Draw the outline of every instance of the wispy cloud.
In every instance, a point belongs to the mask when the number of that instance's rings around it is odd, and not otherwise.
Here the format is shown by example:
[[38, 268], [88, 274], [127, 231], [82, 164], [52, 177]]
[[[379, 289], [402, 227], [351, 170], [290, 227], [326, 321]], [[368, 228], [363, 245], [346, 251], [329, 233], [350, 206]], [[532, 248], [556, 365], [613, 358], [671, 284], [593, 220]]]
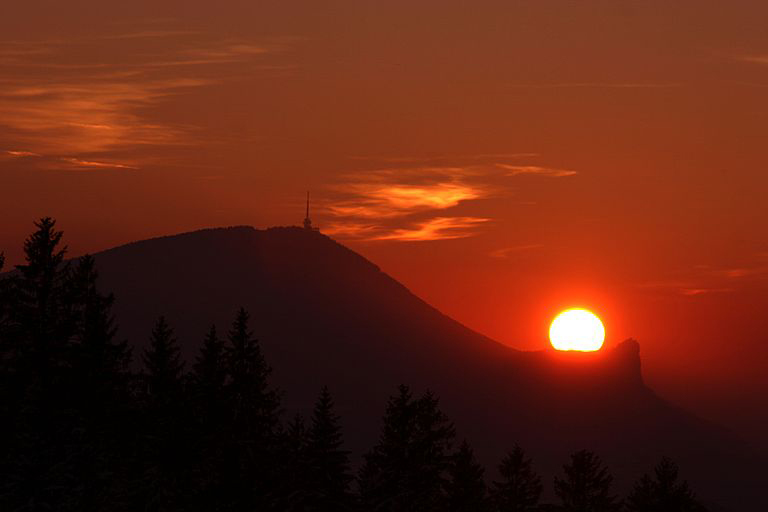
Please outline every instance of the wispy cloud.
[[744, 55], [736, 56], [735, 58], [740, 61], [745, 62], [764, 65], [768, 65], [768, 55], [762, 54], [753, 54], [749, 55]]
[[[216, 37], [192, 30], [155, 27], [141, 28], [112, 35], [77, 38], [65, 41], [12, 41], [0, 50], [0, 69], [3, 85], [0, 89], [0, 136], [7, 144], [23, 148], [27, 156], [40, 156], [39, 166], [69, 169], [135, 169], [136, 165], [115, 157], [149, 146], [171, 146], [194, 143], [197, 127], [150, 116], [152, 110], [173, 97], [227, 80], [227, 75], [219, 65], [229, 63], [275, 66], [263, 58], [284, 49], [283, 42], [259, 42]], [[114, 48], [115, 52], [104, 52], [104, 45]], [[162, 44], [147, 40], [163, 38]]]
[[396, 229], [389, 232], [373, 236], [368, 239], [373, 240], [416, 241], [423, 241], [446, 240], [470, 237], [476, 234], [476, 229], [478, 225], [489, 221], [491, 219], [486, 218], [470, 217], [436, 217], [420, 222], [416, 223], [411, 227]]
[[529, 83], [509, 84], [508, 86], [514, 88], [582, 88], [605, 89], [664, 89], [681, 87], [682, 83], [670, 82], [559, 82], [557, 83]]
[[511, 176], [526, 175], [531, 175], [549, 177], [564, 177], [577, 175], [579, 173], [573, 170], [561, 169], [548, 167], [528, 165], [513, 165], [497, 163], [498, 167], [507, 171], [507, 175]]
[[509, 247], [505, 247], [494, 250], [489, 253], [490, 257], [498, 259], [504, 259], [509, 258], [512, 254], [529, 251], [543, 247], [543, 244], [529, 244], [525, 245], [521, 245]]

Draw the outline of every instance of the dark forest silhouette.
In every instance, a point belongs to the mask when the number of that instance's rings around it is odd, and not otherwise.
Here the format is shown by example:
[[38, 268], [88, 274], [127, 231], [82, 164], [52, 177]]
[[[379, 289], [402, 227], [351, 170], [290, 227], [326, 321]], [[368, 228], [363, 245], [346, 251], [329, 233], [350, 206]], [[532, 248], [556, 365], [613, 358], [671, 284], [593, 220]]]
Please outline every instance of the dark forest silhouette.
[[[115, 298], [99, 292], [94, 257], [65, 261], [66, 248], [52, 218], [43, 218], [24, 245], [26, 262], [0, 280], [0, 506], [0, 510], [138, 510], [411, 511], [528, 511], [537, 510], [588, 511], [682, 511], [703, 510], [671, 460], [663, 459], [650, 475], [643, 476], [623, 502], [611, 492], [612, 477], [597, 455], [585, 450], [575, 452], [553, 484], [559, 504], [540, 504], [544, 486], [531, 460], [518, 445], [499, 455], [498, 477], [488, 486], [484, 468], [477, 462], [468, 440], [457, 443], [457, 431], [432, 392], [416, 395], [402, 384], [386, 403], [378, 442], [367, 452], [357, 475], [353, 470], [330, 389], [323, 387], [308, 417], [283, 418], [280, 392], [270, 384], [271, 369], [250, 326], [249, 312], [239, 309], [224, 336], [213, 325], [204, 336], [199, 354], [187, 372], [172, 326], [161, 316], [148, 330], [149, 343], [143, 354], [132, 354], [127, 342], [119, 338], [111, 310]], [[133, 371], [133, 360], [141, 362], [141, 371]]]

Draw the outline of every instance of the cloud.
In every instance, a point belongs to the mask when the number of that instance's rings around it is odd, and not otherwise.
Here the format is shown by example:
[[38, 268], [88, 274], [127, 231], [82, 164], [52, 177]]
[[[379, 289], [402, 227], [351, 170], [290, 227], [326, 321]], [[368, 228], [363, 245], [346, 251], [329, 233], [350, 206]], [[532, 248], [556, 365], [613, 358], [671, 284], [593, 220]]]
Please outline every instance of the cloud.
[[508, 176], [529, 175], [534, 175], [548, 177], [564, 177], [576, 175], [579, 172], [571, 170], [529, 165], [512, 165], [497, 163], [497, 167], [506, 170]]
[[671, 82], [562, 82], [560, 83], [521, 84], [509, 84], [509, 87], [518, 88], [590, 88], [613, 89], [660, 89], [681, 87], [683, 84]]
[[[23, 147], [25, 152], [43, 157], [38, 163], [40, 167], [75, 169], [133, 169], [136, 165], [113, 158], [148, 146], [188, 145], [194, 142], [197, 127], [151, 118], [152, 109], [185, 92], [220, 83], [229, 77], [218, 65], [235, 62], [262, 64], [265, 55], [277, 52], [285, 46], [284, 42], [258, 42], [215, 37], [191, 30], [180, 30], [155, 27], [110, 36], [74, 38], [66, 41], [14, 41], [0, 51], [0, 137], [10, 145]], [[162, 44], [140, 45], [141, 40], [163, 38]], [[168, 67], [180, 67], [171, 75]], [[228, 71], [233, 77], [240, 69]]]
[[511, 254], [516, 253], [537, 249], [543, 247], [543, 244], [528, 244], [526, 245], [521, 245], [517, 246], [500, 248], [492, 251], [489, 254], [490, 257], [499, 259], [503, 259], [508, 258]]
[[470, 237], [476, 234], [476, 228], [480, 224], [490, 221], [488, 218], [468, 217], [437, 217], [417, 223], [410, 227], [397, 229], [367, 238], [371, 240], [419, 241], [447, 240]]
[[339, 202], [328, 207], [329, 212], [334, 216], [380, 218], [397, 217], [424, 211], [446, 209], [456, 206], [463, 201], [473, 200], [481, 197], [485, 194], [480, 187], [456, 182], [440, 182], [432, 184], [418, 185], [404, 184], [355, 183], [339, 186], [338, 190], [346, 193], [356, 195], [355, 199]]
[[744, 62], [753, 63], [763, 65], [768, 65], [768, 55], [742, 55], [735, 58], [738, 60]]

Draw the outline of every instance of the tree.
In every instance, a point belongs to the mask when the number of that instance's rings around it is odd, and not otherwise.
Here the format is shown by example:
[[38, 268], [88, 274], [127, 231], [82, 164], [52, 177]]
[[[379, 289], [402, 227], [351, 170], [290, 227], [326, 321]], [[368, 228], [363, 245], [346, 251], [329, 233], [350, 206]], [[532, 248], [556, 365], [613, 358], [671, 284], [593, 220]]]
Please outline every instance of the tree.
[[654, 469], [655, 478], [645, 475], [636, 483], [627, 500], [627, 509], [633, 512], [698, 512], [706, 510], [696, 499], [687, 482], [687, 481], [678, 482], [678, 467], [671, 459], [664, 457]]
[[562, 509], [567, 512], [611, 512], [621, 509], [616, 497], [611, 494], [612, 477], [595, 454], [585, 449], [572, 454], [570, 464], [563, 465], [564, 478], [555, 477], [555, 492], [562, 502]]
[[181, 359], [179, 347], [172, 328], [167, 323], [164, 316], [160, 316], [152, 330], [149, 347], [145, 350], [143, 358], [146, 369], [146, 392], [150, 407], [160, 408], [172, 406], [180, 398], [182, 386], [183, 363]]
[[267, 440], [273, 435], [278, 422], [279, 412], [279, 394], [269, 386], [269, 379], [272, 370], [265, 360], [258, 342], [249, 328], [249, 314], [242, 307], [238, 312], [228, 336], [227, 362], [230, 379], [229, 387], [232, 400], [234, 419], [240, 430], [248, 435]]
[[309, 509], [319, 512], [330, 512], [348, 510], [351, 504], [351, 496], [349, 492], [349, 486], [352, 479], [350, 473], [349, 452], [342, 448], [343, 442], [339, 416], [333, 411], [333, 401], [328, 388], [324, 386], [316, 403], [307, 439], [306, 454], [308, 468], [309, 500]]
[[267, 508], [274, 499], [276, 473], [274, 469], [278, 462], [276, 451], [280, 409], [279, 393], [268, 384], [271, 370], [262, 353], [260, 345], [249, 328], [249, 315], [242, 307], [238, 312], [229, 333], [226, 357], [229, 380], [227, 388], [230, 410], [229, 427], [230, 437], [229, 456], [231, 460], [227, 478], [233, 487], [231, 494], [237, 508]]
[[225, 359], [225, 346], [223, 341], [218, 337], [215, 325], [209, 329], [205, 337], [198, 356], [194, 364], [190, 378], [190, 385], [196, 404], [198, 420], [204, 423], [216, 422], [220, 420], [222, 410], [225, 406], [225, 387], [227, 376], [227, 371]]
[[484, 478], [484, 468], [476, 461], [473, 450], [465, 439], [461, 444], [458, 451], [452, 458], [448, 473], [447, 496], [447, 511], [452, 512], [483, 512], [489, 510], [487, 499], [487, 490]]
[[182, 374], [183, 370], [179, 347], [173, 331], [162, 315], [157, 321], [151, 333], [150, 344], [143, 356], [146, 369], [145, 375], [143, 436], [140, 457], [140, 494], [138, 507], [161, 511], [179, 510], [189, 495], [189, 476], [193, 454], [189, 451], [189, 436], [190, 422], [184, 402]]
[[531, 459], [525, 457], [523, 450], [517, 445], [504, 458], [499, 466], [499, 470], [502, 480], [493, 483], [492, 497], [496, 512], [525, 512], [535, 510], [538, 504], [542, 491], [541, 478], [533, 471]]
[[445, 509], [445, 495], [443, 491], [451, 456], [450, 449], [455, 432], [453, 426], [439, 409], [437, 399], [429, 391], [415, 401], [408, 387], [403, 385], [398, 388], [398, 394], [390, 398], [386, 408], [380, 441], [365, 457], [359, 480], [361, 496], [365, 509], [390, 512], [413, 511], [429, 512]]
[[56, 221], [46, 216], [35, 223], [37, 230], [24, 241], [25, 263], [16, 266], [17, 273], [12, 279], [11, 285], [13, 297], [7, 333], [10, 342], [11, 356], [16, 362], [18, 371], [27, 372], [28, 391], [43, 393], [60, 391], [60, 384], [66, 360], [67, 345], [72, 332], [72, 319], [66, 314], [65, 283], [68, 277], [69, 267], [64, 261], [67, 248], [60, 246], [63, 233], [55, 229]]
[[194, 438], [193, 447], [194, 461], [192, 470], [194, 502], [198, 508], [209, 510], [216, 509], [220, 495], [223, 491], [223, 484], [220, 478], [227, 461], [224, 455], [227, 428], [226, 417], [228, 399], [225, 387], [227, 378], [227, 370], [225, 362], [225, 344], [218, 336], [215, 326], [211, 326], [205, 337], [189, 378], [188, 394], [193, 410]]
[[71, 354], [74, 378], [76, 385], [76, 392], [81, 404], [81, 409], [88, 408], [87, 414], [99, 414], [114, 411], [114, 406], [126, 400], [131, 352], [126, 341], [115, 341], [117, 329], [111, 311], [114, 300], [113, 295], [101, 295], [97, 289], [98, 274], [95, 268], [95, 260], [91, 255], [87, 255], [79, 259], [74, 271], [70, 273], [66, 286], [69, 310], [75, 323]]

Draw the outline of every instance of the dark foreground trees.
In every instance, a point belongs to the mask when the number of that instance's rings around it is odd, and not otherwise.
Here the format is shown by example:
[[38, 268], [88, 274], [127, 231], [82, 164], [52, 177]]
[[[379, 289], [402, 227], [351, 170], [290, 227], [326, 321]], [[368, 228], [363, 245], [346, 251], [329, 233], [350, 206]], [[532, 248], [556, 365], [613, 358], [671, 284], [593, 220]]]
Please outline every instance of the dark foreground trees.
[[644, 475], [635, 485], [627, 500], [627, 509], [632, 512], [700, 512], [705, 509], [696, 499], [687, 482], [678, 480], [678, 467], [673, 461], [665, 457], [660, 462], [654, 469], [654, 476]]
[[[238, 311], [224, 337], [213, 326], [202, 339], [201, 349], [187, 374], [173, 327], [162, 316], [148, 332], [149, 347], [133, 360], [127, 341], [120, 338], [111, 312], [114, 298], [99, 291], [96, 261], [88, 255], [69, 262], [54, 220], [44, 217], [24, 244], [25, 262], [9, 274], [0, 275], [0, 510], [124, 511], [247, 510], [291, 512], [369, 511], [386, 512], [505, 512], [538, 510], [543, 485], [530, 460], [517, 446], [503, 458], [490, 490], [486, 486], [484, 471], [466, 440], [454, 448], [455, 429], [430, 391], [416, 397], [407, 386], [400, 386], [386, 404], [379, 440], [366, 455], [356, 482], [330, 390], [322, 388], [307, 422], [298, 416], [286, 423], [282, 417], [280, 393], [270, 384], [271, 370], [245, 310]], [[618, 501], [611, 492], [612, 479], [595, 454], [584, 451], [575, 453], [554, 485], [562, 504], [556, 510], [597, 512], [618, 510]], [[703, 510], [671, 461], [664, 458], [652, 475], [641, 478], [626, 501], [630, 511], [686, 512]], [[5, 262], [0, 252], [0, 270]]]

